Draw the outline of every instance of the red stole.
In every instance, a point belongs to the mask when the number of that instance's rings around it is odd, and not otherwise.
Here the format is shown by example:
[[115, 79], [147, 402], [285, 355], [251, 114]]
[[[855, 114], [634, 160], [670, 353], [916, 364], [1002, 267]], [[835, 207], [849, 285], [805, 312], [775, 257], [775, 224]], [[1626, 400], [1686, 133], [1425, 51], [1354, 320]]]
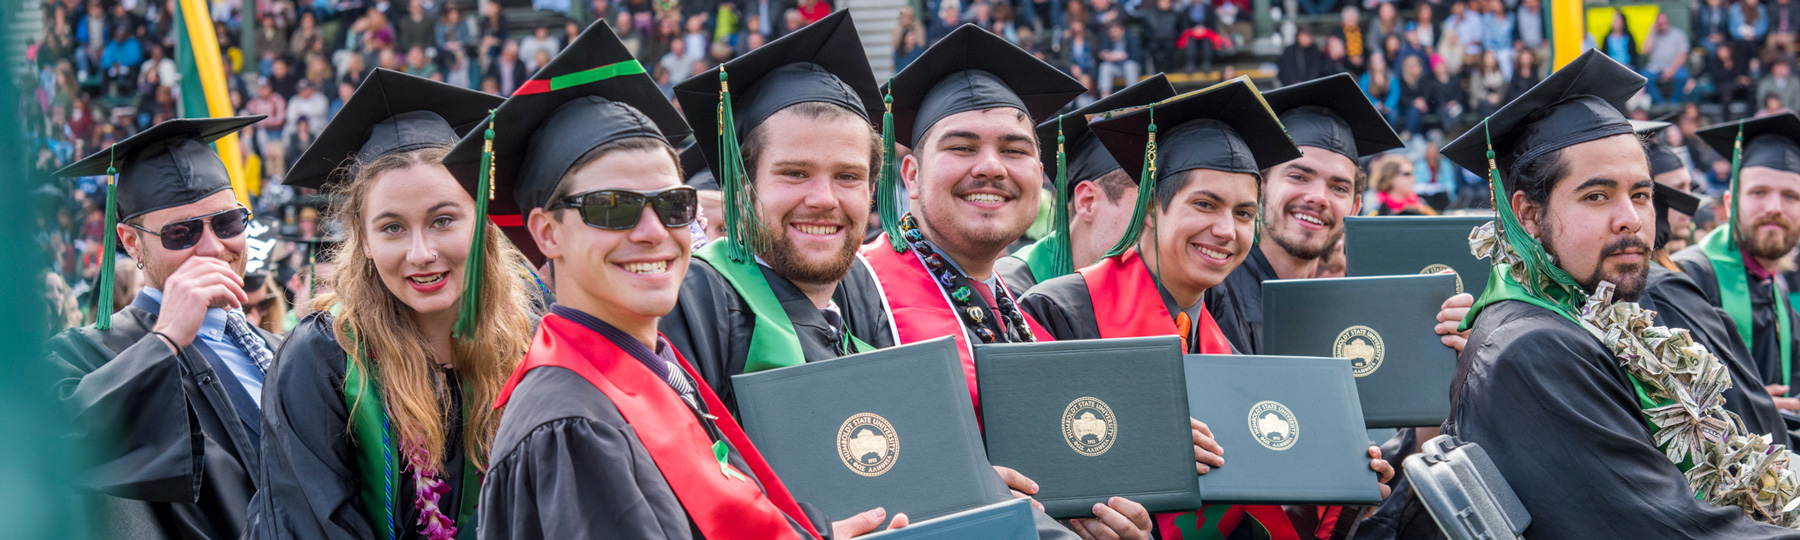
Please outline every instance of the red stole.
[[[1087, 284], [1096, 322], [1102, 338], [1117, 338], [1179, 335], [1179, 330], [1160, 293], [1157, 283], [1136, 248], [1120, 256], [1105, 258], [1093, 265], [1077, 270]], [[1298, 535], [1281, 506], [1259, 506], [1233, 505], [1220, 512], [1209, 506], [1198, 511], [1160, 514], [1154, 516], [1163, 538], [1181, 540], [1195, 530], [1205, 531], [1207, 516], [1212, 515], [1218, 519], [1200, 538], [1210, 537], [1213, 532], [1224, 538], [1248, 516], [1264, 528], [1274, 540], [1298, 540]], [[1232, 354], [1229, 345], [1213, 317], [1203, 307], [1199, 317], [1191, 322], [1197, 330], [1200, 354]], [[1192, 520], [1181, 519], [1191, 514], [1197, 517]]]
[[791, 517], [815, 539], [820, 537], [804, 513], [704, 380], [676, 353], [680, 364], [694, 382], [709, 411], [719, 416], [715, 424], [762, 484], [726, 477], [712, 450], [713, 442], [686, 405], [670, 386], [607, 338], [573, 321], [553, 314], [544, 316], [532, 347], [497, 399], [496, 408], [505, 406], [516, 386], [530, 370], [545, 366], [563, 367], [577, 373], [607, 396], [630, 424], [688, 515], [706, 538], [719, 540], [798, 539], [786, 518]]
[[[950, 299], [913, 251], [894, 253], [885, 235], [863, 246], [861, 252], [885, 294], [897, 334], [897, 344], [909, 344], [949, 335], [955, 337], [972, 401], [979, 412], [980, 404], [976, 372], [971, 346], [967, 338], [968, 332]], [[1053, 341], [1053, 337], [1028, 315], [1021, 312], [1037, 341]], [[1002, 280], [998, 294], [1012, 295]]]

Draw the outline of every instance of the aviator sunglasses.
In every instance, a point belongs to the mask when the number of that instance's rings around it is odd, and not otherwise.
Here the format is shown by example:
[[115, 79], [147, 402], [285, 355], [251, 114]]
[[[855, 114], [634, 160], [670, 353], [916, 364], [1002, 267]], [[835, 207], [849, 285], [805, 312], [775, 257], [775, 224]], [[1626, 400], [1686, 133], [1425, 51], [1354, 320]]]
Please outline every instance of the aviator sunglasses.
[[565, 197], [549, 206], [549, 211], [567, 208], [577, 209], [586, 225], [607, 230], [629, 230], [636, 227], [646, 206], [651, 207], [659, 218], [662, 225], [669, 228], [685, 227], [696, 219], [699, 206], [696, 189], [686, 186], [680, 186], [657, 191], [643, 191], [612, 189], [595, 190]]
[[183, 250], [196, 246], [202, 236], [207, 222], [210, 222], [216, 236], [222, 239], [233, 238], [245, 233], [250, 214], [247, 209], [240, 207], [175, 222], [163, 226], [159, 233], [136, 224], [127, 224], [143, 232], [160, 238], [164, 249], [175, 251]]

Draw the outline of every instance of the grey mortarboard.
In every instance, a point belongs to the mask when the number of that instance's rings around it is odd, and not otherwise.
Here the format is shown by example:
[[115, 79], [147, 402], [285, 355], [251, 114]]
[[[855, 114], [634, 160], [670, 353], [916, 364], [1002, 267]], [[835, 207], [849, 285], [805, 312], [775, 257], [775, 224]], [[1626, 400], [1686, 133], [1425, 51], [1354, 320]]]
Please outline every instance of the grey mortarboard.
[[380, 157], [432, 147], [449, 147], [483, 123], [489, 111], [504, 100], [497, 96], [378, 67], [370, 74], [285, 175], [283, 184], [322, 190], [350, 179], [348, 166], [372, 161]]
[[1800, 138], [1800, 117], [1790, 111], [1731, 122], [1717, 124], [1699, 129], [1695, 135], [1721, 156], [1732, 157], [1740, 124], [1743, 132], [1743, 144], [1741, 167], [1764, 167], [1792, 173], [1800, 173], [1800, 145], [1795, 144]]
[[1354, 162], [1360, 158], [1403, 147], [1404, 143], [1366, 96], [1351, 75], [1341, 73], [1264, 92], [1264, 98], [1298, 146], [1321, 148], [1348, 157]]

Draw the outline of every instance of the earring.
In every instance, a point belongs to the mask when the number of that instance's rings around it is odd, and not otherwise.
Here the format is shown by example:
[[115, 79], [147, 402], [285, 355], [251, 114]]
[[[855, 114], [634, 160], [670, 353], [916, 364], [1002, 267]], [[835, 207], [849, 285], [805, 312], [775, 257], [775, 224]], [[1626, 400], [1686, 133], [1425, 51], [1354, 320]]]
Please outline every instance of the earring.
[[145, 268], [145, 264], [143, 262], [139, 262], [135, 265], [137, 269], [141, 270]]

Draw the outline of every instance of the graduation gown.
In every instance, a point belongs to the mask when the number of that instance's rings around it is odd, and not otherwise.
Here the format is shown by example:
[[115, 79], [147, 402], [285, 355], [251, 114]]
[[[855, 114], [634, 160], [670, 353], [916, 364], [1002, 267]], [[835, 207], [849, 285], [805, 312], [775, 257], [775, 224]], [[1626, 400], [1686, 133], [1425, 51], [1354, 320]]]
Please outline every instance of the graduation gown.
[[[479, 506], [482, 539], [706, 539], [690, 508], [720, 501], [739, 522], [728, 527], [750, 535], [782, 533], [791, 538], [810, 538], [809, 528], [830, 539], [830, 522], [812, 507], [776, 510], [793, 501], [780, 481], [765, 473], [767, 465], [703, 383], [698, 389], [701, 410], [717, 415], [716, 419], [702, 418], [683, 405], [673, 388], [598, 331], [554, 313], [544, 318], [531, 351], [504, 391], [498, 405], [505, 406]], [[673, 435], [723, 443], [730, 468], [744, 479], [726, 478], [704, 442], [678, 448], [702, 455], [671, 455], [661, 444]], [[671, 406], [653, 410], [623, 408], [600, 383], [634, 399]], [[650, 414], [662, 420], [630, 422], [627, 414]], [[679, 494], [671, 478], [684, 482], [700, 487]], [[759, 510], [756, 515], [732, 511], [744, 508]], [[691, 378], [695, 373], [682, 361], [682, 367]], [[794, 514], [802, 512], [806, 523], [797, 522]], [[590, 370], [603, 370], [610, 375], [596, 375]]]
[[[994, 270], [1015, 293], [1027, 292], [1036, 286], [1039, 282], [1028, 262], [1016, 253], [996, 260]], [[1020, 253], [1032, 249], [1036, 244], [1021, 249]]]
[[[71, 436], [94, 458], [80, 487], [98, 493], [99, 503], [113, 513], [150, 518], [142, 526], [148, 537], [231, 540], [242, 536], [251, 497], [256, 491], [258, 412], [254, 402], [224, 362], [200, 339], [178, 352], [171, 352], [164, 339], [151, 334], [161, 305], [140, 292], [131, 305], [111, 315], [111, 329], [102, 331], [90, 326], [60, 332], [46, 344], [47, 357], [60, 377], [54, 386], [58, 400], [72, 412]], [[279, 346], [280, 337], [255, 329], [272, 349]]]
[[[1780, 334], [1777, 327], [1778, 319], [1775, 309], [1776, 282], [1779, 276], [1759, 281], [1746, 273], [1751, 314], [1752, 339], [1746, 344], [1757, 368], [1757, 373], [1765, 384], [1781, 384], [1789, 380], [1790, 373], [1782, 373], [1780, 350]], [[1698, 243], [1670, 256], [1699, 288], [1707, 302], [1714, 306], [1723, 306], [1723, 301], [1715, 268], [1702, 249]], [[1791, 306], [1788, 311], [1789, 321], [1800, 321], [1800, 317]], [[1800, 331], [1789, 336], [1791, 341], [1800, 342]], [[1800, 355], [1800, 343], [1796, 343], [1791, 350]]]
[[[264, 394], [262, 465], [258, 477], [261, 488], [250, 506], [250, 539], [386, 540], [375, 520], [386, 516], [371, 516], [361, 496], [365, 479], [380, 476], [360, 470], [358, 445], [351, 435], [350, 412], [344, 398], [347, 354], [334, 336], [331, 315], [318, 312], [307, 317], [293, 330], [277, 356], [276, 368], [269, 373]], [[440, 496], [439, 508], [455, 521], [461, 538], [474, 538], [475, 523], [465, 523], [457, 513], [467, 498], [477, 496], [478, 478], [467, 478], [460, 420], [447, 423], [444, 465], [437, 477], [451, 488]], [[396, 539], [420, 539], [413, 475], [400, 460], [392, 506]], [[449, 384], [453, 418], [461, 418], [464, 404], [453, 370], [444, 378]]]
[[1577, 324], [1544, 308], [1518, 301], [1502, 301], [1486, 307], [1478, 316], [1451, 387], [1452, 412], [1442, 431], [1482, 446], [1533, 517], [1523, 536], [1534, 539], [1643, 538], [1800, 538], [1800, 532], [1754, 521], [1735, 508], [1716, 508], [1697, 500], [1682, 473], [1654, 444], [1627, 374], [1601, 342]]
[[[694, 258], [683, 281], [676, 307], [659, 321], [659, 331], [696, 369], [734, 415], [737, 410], [731, 376], [745, 373], [756, 322], [752, 306], [720, 272], [704, 260]], [[893, 347], [897, 340], [883, 299], [866, 264], [859, 259], [838, 285], [833, 297], [849, 333], [868, 345], [878, 348]], [[796, 286], [770, 269], [757, 266], [791, 324], [806, 362], [838, 358], [852, 350], [837, 329], [827, 323], [821, 310]]]
[[1262, 333], [1264, 315], [1262, 309], [1262, 282], [1279, 278], [1260, 247], [1251, 250], [1245, 261], [1229, 275], [1223, 283], [1208, 290], [1204, 297], [1205, 306], [1213, 316], [1233, 348], [1241, 354], [1258, 355], [1263, 354]]
[[1655, 324], [1672, 328], [1687, 328], [1696, 342], [1704, 345], [1728, 367], [1732, 377], [1732, 386], [1724, 391], [1726, 409], [1738, 415], [1751, 434], [1771, 434], [1774, 444], [1789, 445], [1787, 428], [1765, 387], [1765, 383], [1729, 316], [1720, 308], [1708, 302], [1701, 287], [1683, 273], [1652, 264], [1645, 292], [1639, 303], [1643, 307], [1656, 312]]

